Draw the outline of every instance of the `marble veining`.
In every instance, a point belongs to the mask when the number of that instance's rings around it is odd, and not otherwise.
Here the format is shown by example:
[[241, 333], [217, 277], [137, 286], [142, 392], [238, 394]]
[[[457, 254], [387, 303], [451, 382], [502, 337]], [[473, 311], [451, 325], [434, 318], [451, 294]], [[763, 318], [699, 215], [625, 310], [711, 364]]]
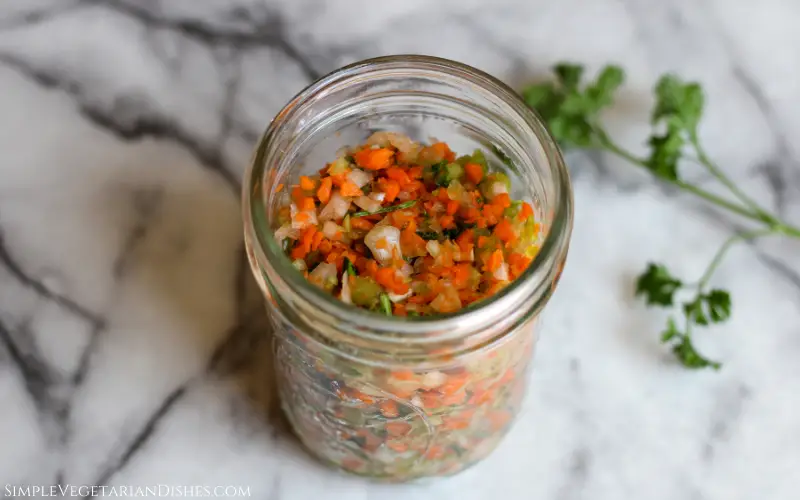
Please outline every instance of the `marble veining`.
[[[714, 280], [734, 293], [734, 316], [727, 326], [697, 333], [698, 346], [726, 363], [721, 373], [692, 373], [677, 366], [656, 339], [665, 315], [647, 310], [632, 297], [632, 279], [649, 260], [663, 260], [683, 276], [697, 276], [716, 249], [741, 224], [601, 153], [568, 152], [578, 210], [571, 254], [559, 288], [545, 314], [530, 391], [518, 423], [496, 454], [457, 477], [425, 484], [383, 486], [336, 473], [312, 461], [287, 433], [274, 399], [267, 322], [243, 252], [239, 200], [241, 178], [255, 140], [282, 105], [310, 81], [348, 62], [387, 53], [424, 53], [457, 59], [487, 71], [517, 87], [541, 77], [553, 62], [564, 59], [584, 62], [591, 70], [613, 60], [628, 69], [628, 82], [607, 118], [611, 132], [625, 145], [641, 151], [653, 81], [668, 69], [702, 82], [708, 93], [708, 111], [701, 131], [708, 150], [758, 201], [797, 223], [800, 215], [800, 120], [795, 112], [800, 73], [789, 48], [799, 45], [798, 4], [786, 1], [668, 0], [409, 1], [390, 4], [363, 1], [281, 0], [6, 0], [0, 4], [0, 237], [0, 486], [10, 485], [216, 485], [249, 487], [253, 497], [269, 499], [486, 499], [795, 499], [800, 453], [800, 245], [777, 239], [735, 249]], [[687, 175], [704, 185], [710, 180], [687, 165]]]

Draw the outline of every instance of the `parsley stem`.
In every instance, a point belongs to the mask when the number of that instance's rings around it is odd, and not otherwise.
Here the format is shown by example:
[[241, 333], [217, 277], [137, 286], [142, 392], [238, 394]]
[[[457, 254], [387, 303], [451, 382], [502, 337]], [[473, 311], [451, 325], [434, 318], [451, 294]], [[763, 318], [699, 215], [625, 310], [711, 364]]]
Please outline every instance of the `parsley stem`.
[[[660, 177], [659, 178], [712, 203], [725, 208], [739, 215], [761, 223], [767, 222], [761, 214], [757, 214], [741, 206], [696, 186], [679, 180]], [[602, 147], [638, 166], [650, 171], [650, 168], [644, 160], [635, 156], [622, 148], [612, 141], [604, 131], [598, 127], [594, 127]]]
[[736, 243], [744, 241], [749, 241], [764, 236], [775, 234], [775, 230], [771, 228], [769, 229], [762, 229], [737, 233], [726, 240], [717, 252], [707, 267], [697, 284], [698, 293], [702, 293], [703, 289], [709, 282], [713, 274], [730, 248]]
[[692, 130], [689, 135], [689, 139], [697, 154], [697, 158], [702, 165], [718, 180], [730, 190], [730, 192], [762, 218], [764, 222], [771, 223], [775, 222], [775, 218], [764, 209], [745, 193], [714, 163], [709, 158], [700, 144], [696, 131]]

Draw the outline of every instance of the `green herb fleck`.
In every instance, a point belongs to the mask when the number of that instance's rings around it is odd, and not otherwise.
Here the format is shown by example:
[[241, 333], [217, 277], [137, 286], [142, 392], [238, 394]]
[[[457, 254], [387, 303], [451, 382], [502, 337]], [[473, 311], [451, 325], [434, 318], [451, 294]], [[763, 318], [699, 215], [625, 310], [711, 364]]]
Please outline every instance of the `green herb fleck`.
[[383, 313], [388, 316], [392, 316], [392, 306], [391, 301], [387, 293], [381, 293], [380, 298], [380, 302], [381, 308]]
[[638, 279], [636, 287], [636, 296], [644, 295], [646, 303], [650, 305], [672, 306], [674, 293], [683, 285], [681, 281], [673, 277], [663, 265], [650, 263], [647, 269]]
[[362, 211], [353, 213], [351, 217], [361, 217], [391, 212], [408, 208], [414, 206], [417, 200], [412, 200], [396, 205], [382, 208], [373, 212]]

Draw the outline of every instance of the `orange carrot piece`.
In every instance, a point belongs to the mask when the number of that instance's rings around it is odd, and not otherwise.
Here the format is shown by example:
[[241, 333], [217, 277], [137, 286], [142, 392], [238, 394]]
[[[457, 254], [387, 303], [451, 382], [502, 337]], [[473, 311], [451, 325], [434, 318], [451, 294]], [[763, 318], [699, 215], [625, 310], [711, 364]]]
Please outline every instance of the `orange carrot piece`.
[[276, 193], [280, 193], [284, 188], [284, 184], [282, 183], [281, 183], [277, 185], [275, 191]]
[[394, 151], [387, 148], [383, 148], [379, 149], [364, 149], [356, 153], [354, 156], [357, 166], [371, 170], [379, 170], [389, 168], [392, 164], [392, 159], [394, 155]]
[[331, 195], [332, 189], [332, 179], [329, 177], [327, 177], [322, 180], [319, 188], [317, 191], [317, 196], [321, 203], [326, 203], [329, 201]]
[[467, 178], [469, 181], [477, 185], [481, 181], [483, 177], [483, 168], [481, 165], [473, 163], [467, 163], [464, 167]]
[[301, 176], [300, 179], [300, 186], [302, 190], [309, 191], [314, 190], [315, 186], [314, 182], [310, 177], [306, 176]]
[[348, 180], [342, 184], [341, 189], [341, 196], [351, 197], [362, 196], [363, 194], [362, 190], [354, 183]]
[[523, 202], [521, 207], [519, 216], [520, 220], [525, 220], [529, 217], [534, 214], [534, 212], [532, 207], [529, 203], [525, 202]]
[[493, 272], [497, 270], [503, 263], [503, 255], [502, 251], [498, 249], [493, 252], [487, 262], [485, 267], [487, 271]]
[[460, 206], [459, 202], [455, 200], [450, 200], [447, 204], [446, 209], [446, 213], [449, 215], [453, 215], [457, 213]]
[[302, 199], [301, 210], [314, 210], [316, 205], [315, 204], [314, 199], [311, 197], [306, 197]]
[[507, 243], [515, 241], [517, 237], [510, 222], [506, 219], [502, 219], [495, 227], [494, 230], [494, 234], [502, 241]]
[[492, 205], [498, 206], [503, 208], [503, 209], [511, 207], [511, 201], [510, 196], [506, 193], [501, 193], [497, 195], [492, 199]]
[[363, 217], [358, 217], [356, 218], [352, 218], [350, 222], [352, 228], [354, 229], [369, 230], [375, 225], [373, 223]]

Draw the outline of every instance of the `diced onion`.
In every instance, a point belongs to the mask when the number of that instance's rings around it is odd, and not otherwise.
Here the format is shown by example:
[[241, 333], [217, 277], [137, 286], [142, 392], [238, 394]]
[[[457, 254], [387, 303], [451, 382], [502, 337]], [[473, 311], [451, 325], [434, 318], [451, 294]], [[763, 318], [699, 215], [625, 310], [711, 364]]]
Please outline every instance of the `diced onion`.
[[389, 299], [393, 302], [396, 303], [406, 299], [410, 297], [413, 293], [409, 288], [409, 291], [404, 294], [397, 294], [390, 292], [388, 294]]
[[349, 274], [347, 270], [344, 270], [342, 277], [342, 281], [341, 294], [340, 298], [343, 302], [348, 304], [352, 304], [352, 300], [349, 279]]
[[[402, 259], [402, 254], [400, 246], [400, 238], [401, 232], [398, 228], [388, 225], [374, 226], [364, 237], [364, 242], [370, 250], [375, 258], [383, 265], [390, 264], [395, 254]], [[383, 248], [377, 248], [378, 242], [384, 239], [386, 243]]]
[[381, 208], [381, 202], [373, 199], [367, 196], [362, 195], [358, 197], [353, 200], [355, 204], [364, 210], [368, 212], [375, 212]]
[[299, 230], [293, 228], [291, 224], [288, 223], [283, 225], [277, 229], [274, 236], [279, 244], [280, 245], [287, 237], [295, 240], [299, 238], [300, 234]]
[[368, 173], [360, 169], [355, 168], [346, 174], [346, 178], [355, 184], [360, 188], [366, 185], [372, 180], [372, 176]]
[[334, 239], [335, 235], [343, 229], [331, 220], [327, 220], [323, 225], [322, 232], [326, 238], [330, 239]]
[[[317, 214], [315, 209], [300, 211], [297, 208], [296, 204], [291, 204], [290, 207], [291, 223], [291, 227], [295, 229], [303, 229], [311, 225], [317, 225], [318, 221]], [[302, 213], [308, 215], [305, 221], [298, 220], [298, 215]]]
[[328, 203], [320, 212], [319, 218], [323, 221], [343, 218], [347, 213], [351, 205], [351, 201], [341, 196], [337, 190], [332, 195]]
[[508, 264], [504, 262], [493, 272], [493, 277], [499, 281], [507, 281], [510, 279], [508, 269]]
[[337, 276], [337, 270], [335, 264], [323, 262], [317, 265], [309, 275], [309, 280], [313, 283], [325, 289], [331, 289], [338, 283]]
[[502, 181], [498, 181], [493, 183], [489, 191], [490, 197], [494, 197], [500, 194], [504, 193], [508, 193], [508, 188]]
[[368, 195], [369, 198], [382, 203], [384, 201], [386, 194], [383, 192], [373, 192]]
[[433, 240], [429, 240], [426, 244], [426, 248], [429, 254], [434, 258], [438, 256], [441, 250], [440, 243], [439, 245], [438, 241]]

